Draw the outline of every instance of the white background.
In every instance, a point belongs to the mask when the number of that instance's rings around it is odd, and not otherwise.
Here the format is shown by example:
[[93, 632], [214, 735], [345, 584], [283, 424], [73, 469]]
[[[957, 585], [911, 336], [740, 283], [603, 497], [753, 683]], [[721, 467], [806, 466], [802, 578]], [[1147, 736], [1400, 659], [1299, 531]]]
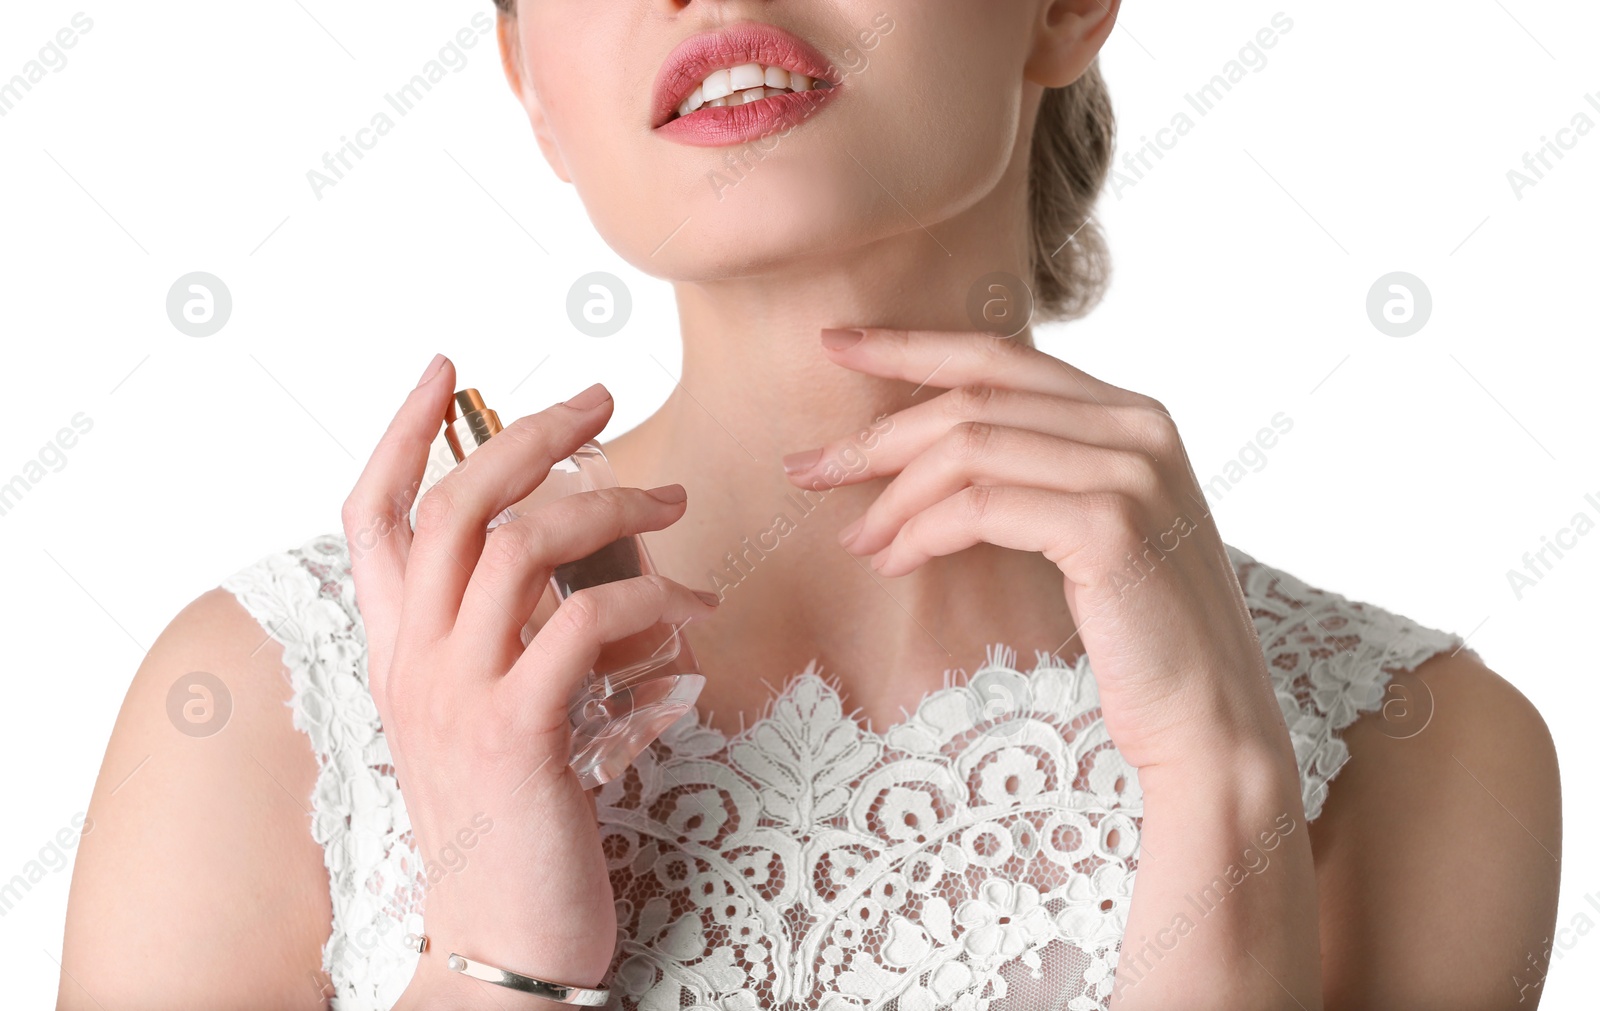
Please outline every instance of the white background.
[[[504, 83], [489, 36], [336, 186], [316, 199], [306, 176], [490, 0], [373, 5], [314, 0], [103, 5], [36, 0], [0, 12], [0, 80], [12, 75], [82, 9], [95, 23], [53, 71], [0, 120], [0, 329], [4, 350], [0, 482], [11, 479], [80, 411], [94, 427], [0, 522], [0, 603], [5, 661], [0, 881], [17, 872], [84, 807], [127, 682], [150, 643], [183, 604], [260, 555], [338, 528], [338, 507], [393, 409], [435, 350], [447, 352], [509, 419], [603, 379], [620, 402], [608, 439], [644, 418], [668, 394], [679, 351], [669, 287], [632, 270], [598, 240], [574, 194], [551, 175]], [[1178, 419], [1202, 481], [1219, 472], [1277, 411], [1295, 422], [1259, 469], [1215, 502], [1228, 541], [1313, 583], [1459, 633], [1540, 707], [1560, 747], [1567, 811], [1560, 928], [1600, 901], [1594, 624], [1600, 533], [1587, 536], [1519, 601], [1506, 575], [1581, 512], [1600, 520], [1594, 398], [1598, 129], [1518, 199], [1506, 173], [1581, 111], [1600, 125], [1600, 8], [1552, 0], [1128, 3], [1103, 58], [1126, 150], [1188, 108], [1197, 125], [1145, 178], [1100, 204], [1118, 270], [1106, 304], [1084, 322], [1041, 330], [1040, 345], [1098, 376], [1162, 398]], [[8, 1004], [40, 1008], [53, 999], [70, 870], [49, 874], [0, 923]], [[563, 311], [567, 286], [588, 270], [613, 271], [632, 287], [636, 317], [620, 335], [599, 341], [576, 334]], [[169, 323], [163, 302], [174, 279], [196, 269], [219, 275], [233, 292], [233, 317], [218, 335], [192, 339]], [[1385, 337], [1366, 318], [1368, 287], [1395, 269], [1417, 274], [1432, 292], [1433, 318], [1413, 337]], [[1202, 118], [1183, 102], [1281, 10], [1295, 22], [1259, 69]], [[1600, 985], [1600, 938], [1570, 932], [1546, 984], [1546, 1008], [1587, 1007]], [[1505, 860], [1545, 859], [1531, 839]]]

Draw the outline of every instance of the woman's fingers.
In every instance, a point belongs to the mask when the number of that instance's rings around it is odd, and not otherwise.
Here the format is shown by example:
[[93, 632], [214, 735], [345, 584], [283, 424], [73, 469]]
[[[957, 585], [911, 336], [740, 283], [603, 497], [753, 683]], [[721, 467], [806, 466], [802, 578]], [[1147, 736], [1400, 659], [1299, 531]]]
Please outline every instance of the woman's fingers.
[[1063, 398], [1049, 394], [973, 385], [958, 387], [896, 413], [871, 426], [876, 436], [864, 441], [861, 432], [831, 441], [810, 455], [799, 451], [786, 458], [786, 467], [795, 462], [804, 463], [787, 473], [790, 481], [802, 487], [831, 487], [896, 474], [960, 425], [977, 423], [1016, 428], [1030, 428], [1045, 434], [1110, 448], [1145, 452], [1162, 459], [1176, 443], [1176, 432], [1168, 414], [1142, 405], [1111, 405]]
[[[1109, 405], [1151, 402], [1145, 397], [1102, 381], [1027, 344], [979, 332], [908, 330], [885, 328], [824, 331], [823, 345], [828, 356], [844, 367], [874, 375], [943, 388], [979, 384], [1085, 400]], [[860, 339], [848, 336], [860, 332]]]
[[567, 704], [584, 676], [591, 672], [604, 644], [657, 627], [663, 643], [643, 643], [645, 650], [658, 649], [671, 634], [680, 634], [683, 623], [714, 614], [716, 597], [707, 591], [695, 591], [660, 575], [642, 575], [582, 589], [568, 597], [538, 632], [498, 687], [512, 704], [552, 714], [551, 726], [539, 729], [556, 732], [568, 729]]
[[1145, 496], [1159, 493], [1159, 477], [1152, 459], [1141, 453], [1093, 445], [1032, 430], [980, 422], [966, 422], [948, 430], [895, 477], [861, 517], [840, 535], [851, 554], [872, 554], [885, 547], [911, 518], [970, 485], [1024, 485], [1074, 492], [1116, 491]]
[[[1109, 541], [1112, 525], [1127, 521], [1121, 496], [1098, 493], [1080, 494], [1032, 487], [975, 485], [965, 488], [912, 517], [873, 560], [873, 566], [882, 576], [900, 576], [912, 571], [933, 557], [949, 555], [983, 542], [1022, 551], [1040, 552], [1065, 569], [1069, 558], [1100, 537]], [[1096, 502], [1120, 504], [1117, 508], [1098, 508]]]
[[442, 638], [454, 626], [461, 608], [463, 595], [482, 550], [489, 522], [502, 510], [529, 495], [546, 478], [553, 464], [570, 455], [605, 426], [614, 404], [609, 393], [598, 383], [571, 399], [515, 421], [479, 447], [429, 489], [418, 504], [414, 537], [407, 563], [404, 634], [427, 638]]
[[539, 602], [554, 567], [586, 557], [616, 542], [621, 550], [633, 550], [628, 535], [665, 528], [683, 516], [687, 492], [676, 484], [646, 491], [635, 488], [606, 488], [565, 496], [500, 525], [489, 534], [462, 601], [462, 608], [453, 633], [490, 649], [523, 648], [519, 633]]
[[427, 464], [429, 448], [440, 427], [454, 382], [453, 364], [442, 355], [436, 355], [394, 416], [343, 505], [341, 519], [349, 550], [358, 604], [369, 644], [369, 673], [375, 693], [381, 691], [402, 609], [404, 576], [411, 539], [409, 512]]

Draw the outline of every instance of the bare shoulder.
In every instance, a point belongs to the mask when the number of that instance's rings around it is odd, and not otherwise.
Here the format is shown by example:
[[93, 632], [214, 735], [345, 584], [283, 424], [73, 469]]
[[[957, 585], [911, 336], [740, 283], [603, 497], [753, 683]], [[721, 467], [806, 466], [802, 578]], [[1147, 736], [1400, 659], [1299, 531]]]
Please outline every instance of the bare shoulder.
[[1324, 811], [1311, 830], [1319, 883], [1326, 1005], [1331, 1010], [1529, 1008], [1537, 1002], [1544, 965], [1538, 959], [1555, 924], [1561, 852], [1561, 797], [1556, 752], [1545, 722], [1527, 698], [1468, 651], [1435, 656], [1397, 679], [1391, 695], [1395, 705], [1412, 709], [1399, 724], [1383, 711], [1365, 714], [1343, 734], [1351, 758], [1330, 789]]
[[191, 602], [168, 625], [134, 674], [102, 761], [71, 883], [58, 1008], [74, 1010], [113, 1006], [239, 1008], [273, 1006], [319, 1007], [321, 950], [331, 924], [331, 905], [321, 849], [309, 834], [310, 798], [317, 771], [314, 755], [286, 705], [292, 696], [280, 649], [228, 591], [216, 587]]

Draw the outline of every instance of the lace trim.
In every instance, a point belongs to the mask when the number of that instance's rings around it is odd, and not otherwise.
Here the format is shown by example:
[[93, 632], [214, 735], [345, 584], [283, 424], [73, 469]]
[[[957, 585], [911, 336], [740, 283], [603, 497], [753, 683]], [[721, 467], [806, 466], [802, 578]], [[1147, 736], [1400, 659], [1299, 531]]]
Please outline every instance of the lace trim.
[[322, 951], [322, 967], [334, 984], [329, 1006], [336, 1011], [365, 1011], [391, 1008], [414, 973], [418, 955], [398, 943], [407, 932], [422, 932], [421, 908], [425, 877], [414, 850], [409, 819], [399, 793], [387, 743], [367, 684], [366, 649], [344, 538], [330, 534], [314, 538], [298, 548], [268, 555], [221, 582], [283, 648], [283, 662], [292, 682], [292, 724], [308, 735], [319, 769], [312, 798], [311, 834], [323, 847], [333, 911], [329, 938]]
[[1395, 674], [1410, 671], [1435, 654], [1464, 650], [1478, 659], [1459, 635], [1425, 626], [1383, 609], [1310, 586], [1289, 574], [1265, 565], [1232, 546], [1227, 547], [1256, 626], [1295, 749], [1302, 782], [1302, 798], [1308, 822], [1320, 817], [1329, 785], [1351, 756], [1339, 734], [1362, 714], [1385, 706], [1385, 691]]
[[1099, 720], [1097, 694], [1086, 665], [1067, 666], [1042, 652], [1029, 672], [1017, 671], [1015, 651], [994, 645], [976, 673], [947, 672], [947, 686], [927, 694], [913, 715], [879, 734], [844, 716], [836, 681], [820, 676], [814, 662], [770, 700], [762, 717], [731, 738], [686, 715], [621, 779], [602, 788], [597, 798], [622, 935], [613, 985], [627, 1011], [702, 1006], [722, 1008], [986, 1008], [1009, 994], [1016, 1005], [1099, 1009], [1109, 994], [1117, 946], [1131, 896], [1141, 805], [1136, 775], [1112, 746]]
[[[1133, 885], [1142, 808], [1137, 778], [1106, 738], [1086, 657], [1073, 666], [1039, 653], [1030, 672], [1018, 671], [1013, 651], [996, 645], [970, 677], [956, 670], [903, 721], [876, 733], [842, 712], [837, 683], [811, 665], [775, 691], [759, 717], [730, 738], [689, 713], [597, 798], [620, 916], [613, 1005], [629, 1011], [676, 1011], [684, 1007], [981, 1011], [1071, 995], [1067, 1011], [1105, 1007]], [[284, 648], [294, 725], [309, 736], [318, 764], [311, 833], [324, 848], [334, 914], [322, 964], [335, 984], [335, 1011], [389, 1008], [406, 987], [418, 958], [398, 941], [421, 926], [422, 872], [366, 678], [366, 650], [344, 538], [331, 534], [265, 557], [221, 583]], [[1391, 676], [1464, 643], [1459, 637], [1305, 584], [1230, 547], [1295, 746], [1308, 820], [1320, 815], [1329, 784], [1350, 755], [1338, 734], [1362, 713], [1380, 708]]]

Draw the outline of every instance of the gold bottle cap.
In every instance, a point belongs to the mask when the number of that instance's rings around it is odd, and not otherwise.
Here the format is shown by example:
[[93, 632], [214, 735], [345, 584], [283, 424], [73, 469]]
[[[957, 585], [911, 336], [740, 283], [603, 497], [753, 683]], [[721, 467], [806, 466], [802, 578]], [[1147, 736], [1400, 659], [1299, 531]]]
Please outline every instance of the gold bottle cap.
[[[457, 392], [447, 406], [445, 420], [445, 437], [451, 451], [457, 462], [464, 460], [467, 454], [503, 429], [496, 411], [489, 409], [476, 388], [467, 388]], [[462, 429], [471, 437], [472, 446], [464, 446], [461, 440]]]

